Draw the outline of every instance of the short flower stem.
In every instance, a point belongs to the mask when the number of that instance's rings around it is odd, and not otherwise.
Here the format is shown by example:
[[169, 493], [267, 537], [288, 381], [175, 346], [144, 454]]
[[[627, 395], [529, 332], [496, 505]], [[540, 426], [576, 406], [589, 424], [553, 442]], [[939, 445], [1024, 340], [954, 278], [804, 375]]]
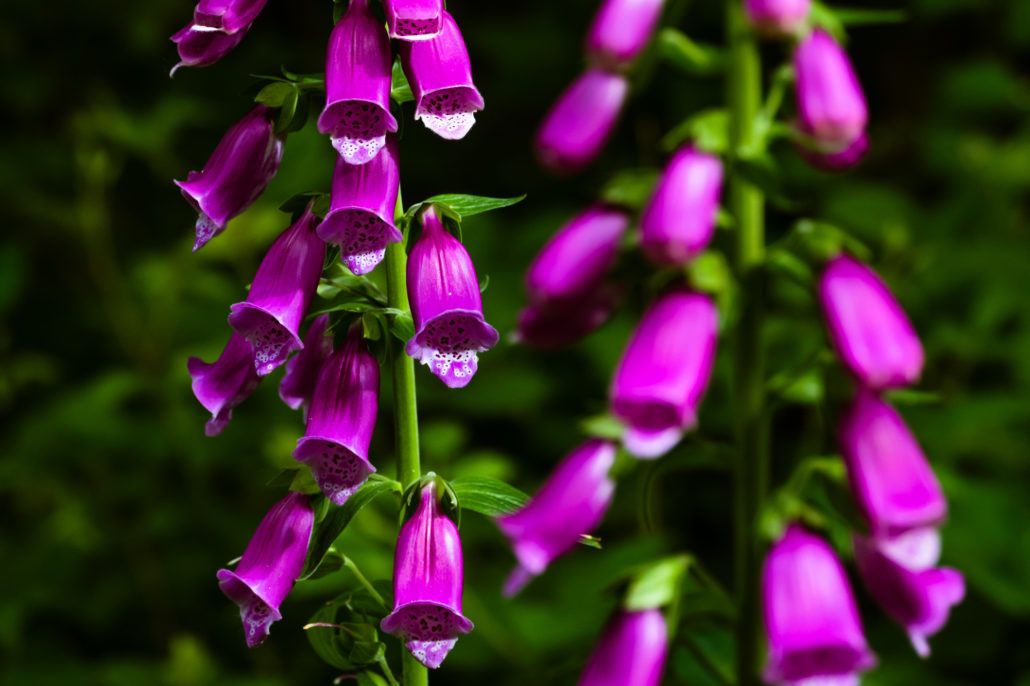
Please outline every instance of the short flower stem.
[[757, 521], [767, 487], [769, 429], [765, 413], [765, 369], [763, 349], [763, 266], [765, 250], [764, 219], [764, 199], [762, 191], [741, 175], [737, 158], [758, 153], [762, 144], [755, 125], [762, 106], [761, 63], [755, 36], [748, 26], [739, 0], [726, 0], [726, 27], [729, 50], [727, 89], [729, 113], [730, 170], [729, 209], [735, 220], [737, 235], [735, 270], [741, 286], [741, 314], [736, 333], [733, 388], [738, 452], [735, 479], [735, 586], [738, 599], [736, 685], [743, 686], [757, 685], [760, 660], [761, 628], [759, 594], [760, 546], [757, 534]]

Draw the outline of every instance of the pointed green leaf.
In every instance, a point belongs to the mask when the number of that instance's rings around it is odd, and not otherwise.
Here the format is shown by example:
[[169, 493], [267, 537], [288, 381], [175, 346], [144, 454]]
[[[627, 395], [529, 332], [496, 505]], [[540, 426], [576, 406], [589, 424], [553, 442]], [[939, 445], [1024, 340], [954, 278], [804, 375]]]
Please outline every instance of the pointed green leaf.
[[404, 103], [413, 101], [414, 97], [412, 91], [398, 59], [393, 64], [392, 70], [391, 97], [396, 104], [400, 105]]
[[489, 516], [498, 516], [512, 513], [524, 506], [530, 497], [517, 488], [498, 480], [487, 477], [465, 477], [451, 481], [450, 485], [458, 499], [461, 508], [471, 510]]

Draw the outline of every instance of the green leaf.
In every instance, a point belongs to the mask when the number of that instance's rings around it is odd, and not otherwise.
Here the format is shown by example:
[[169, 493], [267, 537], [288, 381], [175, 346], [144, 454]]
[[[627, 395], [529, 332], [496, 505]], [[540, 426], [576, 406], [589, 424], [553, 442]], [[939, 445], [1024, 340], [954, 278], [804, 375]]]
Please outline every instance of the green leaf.
[[808, 254], [817, 262], [822, 262], [835, 256], [845, 249], [859, 259], [867, 262], [872, 256], [871, 250], [862, 242], [841, 228], [829, 223], [807, 219], [802, 219], [796, 223], [793, 230], [794, 234]]
[[275, 81], [263, 87], [254, 98], [256, 102], [275, 108], [281, 107], [288, 98], [296, 97], [296, 89], [293, 84], [283, 81]]
[[400, 105], [404, 103], [413, 101], [414, 97], [412, 91], [402, 68], [399, 60], [395, 60], [392, 68], [391, 97], [394, 102]]
[[726, 109], [708, 109], [691, 116], [679, 124], [662, 139], [661, 143], [664, 149], [671, 151], [691, 140], [698, 148], [714, 154], [725, 154], [729, 149], [729, 137], [728, 132], [729, 118]]
[[632, 611], [663, 607], [673, 601], [679, 593], [679, 587], [684, 575], [689, 568], [690, 558], [684, 554], [662, 560], [643, 568], [632, 577], [623, 600], [623, 607], [627, 610]]
[[390, 330], [393, 336], [406, 344], [415, 334], [412, 316], [410, 312], [403, 311], [398, 311], [398, 313], [392, 316], [390, 320]]
[[292, 126], [294, 117], [297, 112], [300, 99], [299, 91], [295, 88], [291, 88], [290, 93], [286, 95], [281, 104], [275, 127], [276, 133], [283, 133]]
[[581, 534], [578, 542], [582, 545], [599, 550], [602, 549], [601, 538], [585, 534]]
[[766, 262], [771, 273], [785, 276], [803, 288], [810, 289], [814, 286], [815, 280], [812, 268], [803, 260], [787, 250], [780, 248], [774, 248], [767, 253]]
[[377, 641], [355, 641], [349, 655], [350, 662], [357, 665], [364, 665], [374, 663], [384, 657], [386, 648], [384, 643]]
[[281, 204], [278, 209], [283, 212], [289, 214], [295, 219], [311, 204], [313, 213], [320, 217], [324, 217], [328, 212], [330, 205], [330, 197], [328, 193], [323, 193], [312, 191], [308, 191], [295, 194]]
[[698, 256], [688, 264], [687, 271], [690, 282], [693, 288], [708, 293], [717, 295], [730, 287], [733, 278], [730, 267], [722, 253], [715, 251], [706, 251]]
[[335, 601], [327, 604], [312, 616], [309, 623], [304, 627], [310, 644], [315, 653], [325, 662], [340, 669], [348, 670], [354, 667], [342, 650], [342, 646], [338, 638], [339, 630], [336, 626], [336, 618], [341, 605]]
[[474, 476], [455, 479], [449, 483], [458, 499], [461, 508], [471, 510], [478, 513], [493, 517], [512, 513], [523, 507], [530, 497], [517, 488], [498, 480], [487, 477]]
[[525, 194], [516, 197], [500, 198], [460, 194], [442, 194], [428, 198], [417, 206], [433, 203], [443, 205], [453, 211], [459, 221], [464, 218], [513, 205], [525, 199]]
[[679, 30], [672, 28], [665, 28], [660, 31], [658, 37], [658, 50], [663, 59], [690, 74], [705, 75], [716, 73], [723, 67], [725, 60], [723, 51], [716, 46], [702, 45], [693, 41]]
[[612, 177], [603, 188], [601, 192], [601, 198], [604, 202], [621, 206], [636, 210], [640, 210], [645, 206], [651, 195], [654, 187], [660, 174], [660, 170], [652, 168], [623, 169]]
[[588, 435], [593, 437], [616, 441], [621, 441], [625, 431], [625, 427], [622, 421], [608, 413], [587, 418], [581, 421], [580, 426], [583, 431]]

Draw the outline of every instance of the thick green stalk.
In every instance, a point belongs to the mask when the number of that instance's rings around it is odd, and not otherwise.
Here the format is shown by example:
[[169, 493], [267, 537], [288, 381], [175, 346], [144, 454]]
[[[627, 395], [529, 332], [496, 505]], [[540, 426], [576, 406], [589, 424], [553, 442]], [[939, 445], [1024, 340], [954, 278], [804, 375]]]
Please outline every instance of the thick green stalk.
[[740, 0], [726, 0], [729, 55], [727, 79], [730, 152], [729, 209], [735, 220], [736, 236], [735, 270], [741, 285], [741, 317], [737, 327], [733, 385], [738, 451], [735, 479], [735, 586], [738, 599], [737, 638], [737, 685], [742, 686], [757, 684], [760, 659], [760, 614], [759, 591], [760, 548], [757, 532], [757, 520], [765, 495], [768, 479], [769, 433], [765, 413], [765, 375], [762, 336], [764, 305], [763, 265], [765, 248], [764, 221], [764, 199], [762, 191], [741, 175], [736, 159], [756, 153], [762, 144], [757, 135], [755, 123], [761, 107], [761, 63], [755, 37], [746, 24]]

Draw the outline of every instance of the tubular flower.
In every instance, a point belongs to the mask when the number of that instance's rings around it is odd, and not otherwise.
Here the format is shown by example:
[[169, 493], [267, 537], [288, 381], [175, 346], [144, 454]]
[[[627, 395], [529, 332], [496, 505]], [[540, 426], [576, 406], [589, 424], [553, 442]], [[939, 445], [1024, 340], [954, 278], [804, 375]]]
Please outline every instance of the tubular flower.
[[905, 627], [915, 650], [922, 658], [931, 654], [927, 637], [937, 633], [946, 623], [952, 606], [960, 602], [966, 593], [963, 575], [955, 569], [935, 567], [937, 559], [924, 560], [913, 566], [910, 561], [896, 558], [892, 550], [879, 544], [876, 540], [855, 535], [854, 539], [855, 559], [859, 572], [868, 591], [890, 617]]
[[246, 399], [257, 386], [260, 380], [254, 368], [253, 353], [251, 347], [243, 337], [234, 332], [217, 361], [213, 363], [206, 363], [195, 357], [189, 358], [187, 365], [188, 371], [191, 376], [193, 393], [204, 408], [211, 412], [211, 419], [205, 424], [205, 434], [210, 437], [220, 434], [231, 420], [232, 410]]
[[621, 289], [611, 284], [601, 283], [593, 289], [569, 299], [531, 303], [520, 312], [514, 341], [539, 348], [556, 348], [571, 344], [583, 338], [606, 322], [617, 304], [621, 294]]
[[230, 52], [241, 42], [249, 27], [245, 27], [241, 30], [232, 34], [200, 29], [194, 24], [190, 23], [170, 38], [176, 45], [180, 60], [171, 70], [169, 75], [171, 78], [180, 67], [206, 67], [218, 61]]
[[599, 524], [614, 495], [615, 482], [608, 476], [617, 452], [613, 443], [599, 440], [590, 440], [577, 448], [562, 461], [540, 489], [522, 509], [497, 519], [498, 526], [511, 541], [518, 565], [505, 583], [504, 592], [509, 596], [516, 594], [527, 582], [544, 571], [550, 562], [573, 547], [583, 534], [587, 534]]
[[759, 32], [772, 36], [787, 36], [795, 33], [803, 26], [809, 15], [811, 7], [811, 0], [744, 0], [744, 8], [747, 19]]
[[718, 158], [700, 151], [690, 145], [680, 149], [669, 161], [641, 217], [641, 249], [650, 260], [661, 265], [684, 265], [708, 246], [714, 232], [721, 191], [723, 174], [722, 164]]
[[589, 661], [579, 682], [579, 686], [659, 686], [666, 658], [668, 635], [665, 618], [659, 609], [653, 608], [636, 611], [618, 610], [609, 622]]
[[664, 0], [605, 0], [595, 15], [586, 37], [585, 48], [588, 55], [600, 65], [615, 68], [626, 66], [633, 61], [647, 44], [661, 15]]
[[589, 69], [570, 85], [549, 111], [537, 132], [535, 142], [538, 159], [546, 167], [555, 173], [574, 173], [589, 165], [597, 156], [606, 142], [624, 105], [628, 91], [628, 81], [624, 76], [597, 69]]
[[425, 365], [450, 388], [460, 388], [467, 385], [478, 369], [478, 353], [487, 350], [498, 342], [498, 332], [483, 319], [480, 288], [473, 263], [465, 247], [447, 231], [433, 206], [422, 213], [422, 232], [409, 256], [406, 279], [416, 334], [407, 342], [406, 351], [409, 356]]
[[362, 275], [372, 271], [384, 258], [386, 244], [402, 241], [402, 234], [393, 223], [399, 188], [399, 175], [397, 142], [393, 136], [388, 136], [385, 149], [370, 162], [362, 165], [353, 165], [337, 158], [332, 182], [331, 209], [316, 231], [325, 242], [340, 246], [341, 259], [352, 273]]
[[279, 394], [284, 403], [294, 410], [303, 408], [305, 418], [323, 365], [331, 353], [333, 346], [333, 335], [327, 331], [330, 315], [322, 314], [313, 321], [305, 337], [301, 351], [287, 361], [285, 374], [279, 386]]
[[475, 123], [474, 112], [484, 109], [484, 100], [473, 82], [470, 60], [461, 32], [452, 16], [445, 10], [442, 15], [442, 29], [438, 35], [422, 41], [402, 42], [399, 47], [402, 67], [411, 87], [415, 102], [415, 120], [421, 120], [428, 129], [445, 139], [454, 140], [463, 138]]
[[342, 505], [366, 480], [375, 469], [369, 462], [368, 451], [376, 420], [379, 386], [379, 368], [376, 359], [367, 349], [360, 326], [354, 326], [348, 333], [344, 345], [333, 352], [322, 366], [312, 399], [304, 437], [299, 439], [293, 455], [296, 460], [309, 466], [316, 482], [329, 500], [336, 505]]
[[436, 496], [433, 482], [423, 487], [418, 508], [413, 516], [404, 523], [399, 534], [395, 556], [393, 584], [395, 601], [393, 611], [380, 622], [382, 630], [401, 638], [409, 652], [422, 664], [430, 668], [437, 668], [454, 646], [459, 635], [469, 633], [474, 625], [462, 614], [463, 566], [461, 543], [457, 526], [443, 513]]
[[857, 686], [859, 674], [875, 665], [875, 657], [868, 648], [862, 629], [856, 605], [844, 569], [832, 549], [820, 538], [806, 532], [798, 524], [791, 524], [783, 536], [768, 553], [762, 573], [763, 612], [769, 647], [769, 655], [764, 675], [765, 682], [781, 686], [799, 686], [810, 683], [831, 686]]
[[431, 38], [439, 34], [442, 28], [443, 0], [383, 0], [383, 5], [386, 16], [390, 37], [405, 41], [418, 41]]
[[315, 231], [319, 218], [312, 213], [309, 205], [300, 218], [277, 238], [261, 262], [245, 302], [236, 303], [231, 306], [228, 319], [230, 326], [246, 338], [253, 348], [255, 367], [259, 376], [264, 376], [285, 362], [291, 352], [304, 348], [297, 331], [318, 285], [325, 257], [325, 245], [317, 236]]
[[224, 230], [229, 220], [243, 212], [261, 195], [277, 172], [284, 148], [284, 138], [275, 134], [273, 128], [273, 111], [263, 105], [258, 105], [228, 130], [216, 147], [211, 157], [200, 172], [190, 171], [186, 181], [175, 181], [185, 198], [197, 212], [195, 251]]
[[627, 424], [624, 439], [625, 448], [639, 458], [656, 458], [672, 448], [697, 421], [696, 413], [709, 379], [715, 356], [718, 316], [714, 303], [708, 296], [677, 287], [666, 293], [648, 308], [624, 350], [614, 374], [610, 390], [610, 402], [613, 413]]
[[841, 446], [853, 495], [868, 521], [874, 536], [888, 538], [911, 530], [936, 526], [946, 517], [947, 505], [939, 483], [915, 438], [898, 413], [887, 403], [868, 390], [860, 389], [841, 424]]
[[349, 7], [331, 33], [326, 60], [326, 105], [317, 122], [318, 132], [330, 135], [333, 146], [348, 164], [364, 164], [373, 159], [386, 144], [386, 133], [397, 131], [397, 123], [389, 109], [391, 85], [391, 57], [389, 39], [384, 28], [370, 11], [367, 0], [351, 0]]
[[841, 255], [827, 262], [820, 277], [819, 296], [830, 336], [840, 358], [860, 382], [871, 389], [878, 390], [901, 387], [913, 383], [920, 376], [924, 360], [923, 348], [906, 314], [881, 279], [869, 267], [846, 255]]
[[301, 493], [291, 492], [265, 515], [248, 545], [235, 571], [223, 569], [216, 572], [221, 591], [239, 606], [247, 645], [252, 648], [263, 642], [269, 634], [271, 624], [283, 618], [278, 608], [292, 588], [295, 581], [302, 572], [314, 523], [314, 514], [307, 497]]
[[825, 152], [839, 152], [863, 134], [868, 118], [867, 105], [858, 79], [846, 54], [829, 33], [821, 29], [815, 29], [796, 48], [793, 60], [796, 77], [796, 92], [802, 131], [826, 147]]
[[801, 146], [797, 147], [803, 159], [815, 168], [831, 172], [845, 171], [852, 168], [858, 164], [869, 150], [869, 139], [867, 134], [863, 132], [859, 137], [838, 152], [823, 152]]
[[246, 30], [257, 17], [268, 0], [199, 0], [194, 13], [194, 23], [198, 30], [231, 34]]

